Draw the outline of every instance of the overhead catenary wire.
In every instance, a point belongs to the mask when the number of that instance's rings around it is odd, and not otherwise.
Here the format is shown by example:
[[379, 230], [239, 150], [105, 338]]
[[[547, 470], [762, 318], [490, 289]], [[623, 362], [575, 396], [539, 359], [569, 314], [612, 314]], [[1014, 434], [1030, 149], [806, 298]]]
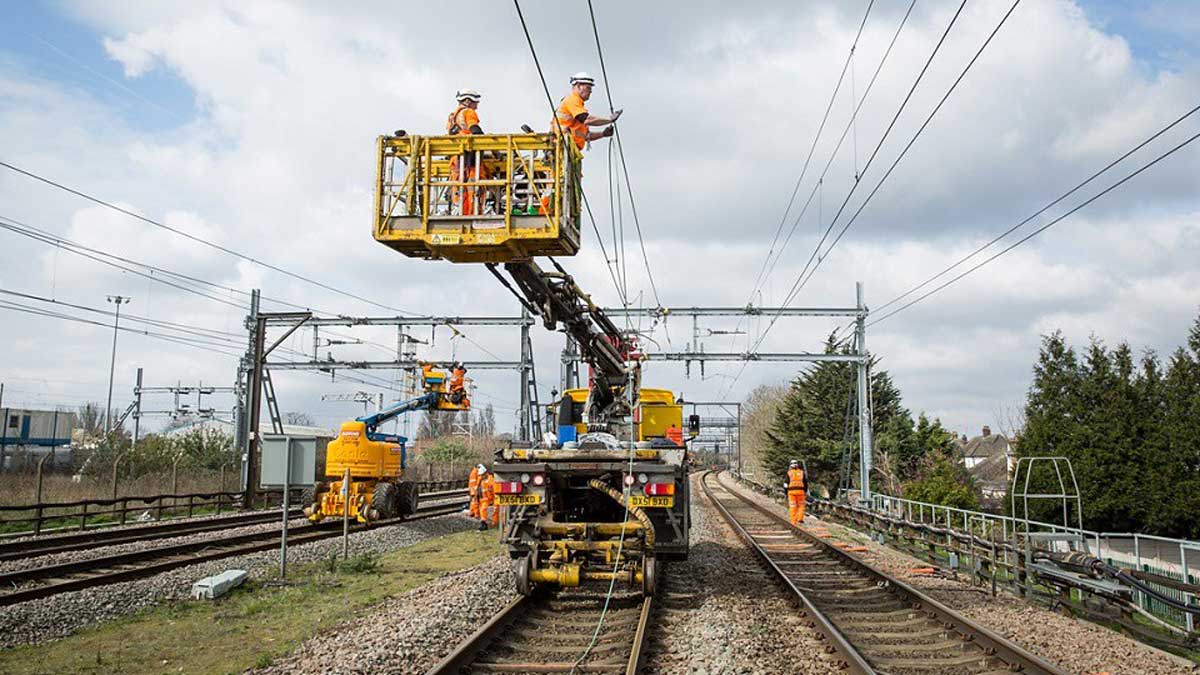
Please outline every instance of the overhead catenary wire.
[[874, 325], [907, 309], [962, 279], [977, 270], [1011, 251], [1114, 190], [1193, 142], [1200, 137], [1200, 132], [1189, 137], [1096, 194], [999, 251], [938, 286], [897, 308], [871, 321], [868, 325]]
[[952, 271], [980, 253], [1002, 240], [1075, 193], [1117, 165], [1193, 115], [1200, 110], [1200, 105], [1191, 109], [1106, 165], [1072, 188], [1047, 204], [1040, 209], [987, 242], [946, 268], [922, 282], [879, 306], [875, 311], [881, 311], [911, 295]]
[[[797, 279], [797, 284], [802, 279], [820, 250], [822, 245], [843, 211], [845, 207], [861, 182], [862, 177], [864, 176], [885, 142], [916, 91], [958, 20], [969, 0], [962, 0], [946, 26], [930, 54], [927, 58], [918, 74], [880, 138], [874, 149], [863, 166], [862, 170], [856, 174], [855, 179], [843, 202], [823, 235], [814, 248]], [[790, 304], [790, 300], [795, 297], [795, 292], [789, 291], [784, 302], [780, 304], [780, 311], [777, 311], [768, 324], [758, 335], [753, 346], [748, 347], [747, 351], [752, 352], [762, 343], [782, 314], [782, 310]], [[728, 384], [725, 390], [726, 396], [732, 389], [746, 370], [747, 363], [743, 362], [737, 374]], [[876, 72], [876, 77], [891, 49], [890, 45]], [[821, 185], [824, 177], [824, 172], [808, 201], [811, 202], [812, 196]], [[870, 90], [870, 84], [860, 102], [860, 107], [865, 102]], [[907, 20], [907, 12], [897, 31], [897, 36]], [[842, 137], [838, 144], [839, 149], [846, 135], [844, 131]], [[793, 231], [799, 222], [799, 216], [793, 226]], [[893, 46], [897, 37], [893, 37]], [[876, 80], [873, 76], [871, 84]], [[852, 127], [848, 124], [847, 131]], [[911, 4], [908, 11], [912, 10]], [[832, 162], [832, 156], [828, 162]], [[828, 163], [825, 169], [828, 170]]]
[[[249, 310], [248, 305], [211, 294], [192, 286], [201, 286], [224, 291], [244, 297], [249, 297], [251, 292], [158, 266], [153, 265], [79, 243], [17, 219], [0, 214], [0, 228], [88, 259], [194, 295], [244, 311]], [[292, 302], [260, 293], [260, 299], [267, 302], [328, 317], [339, 317], [345, 315]], [[368, 340], [360, 340], [364, 344], [392, 352], [390, 347]], [[324, 328], [324, 332], [334, 335], [332, 331]]]
[[870, 14], [875, 0], [870, 0], [848, 52], [837, 81], [801, 168], [800, 173], [792, 190], [779, 224], [755, 280], [750, 293], [751, 300], [758, 289], [767, 265], [774, 253], [774, 248], [778, 241], [796, 198], [836, 100]]
[[372, 300], [364, 296], [338, 288], [307, 276], [292, 271], [198, 236], [127, 209], [110, 202], [4, 161], [0, 161], [0, 166], [39, 182], [56, 188], [96, 204], [227, 254], [303, 282], [343, 296], [358, 300], [367, 304], [403, 314], [413, 314], [412, 312]]
[[[619, 125], [613, 122], [612, 127], [615, 144], [631, 212], [647, 279], [654, 297], [656, 307], [660, 310], [664, 307], [659, 294], [650, 263], [641, 226], [626, 159]], [[609, 109], [610, 116], [615, 114], [612, 93], [592, 1], [588, 0], [588, 10]], [[628, 276], [624, 266], [623, 246], [624, 242], [624, 226], [621, 224], [623, 277], [625, 286], [625, 297], [628, 298]], [[662, 323], [665, 337], [669, 346], [671, 345], [671, 337], [667, 323], [664, 319]], [[620, 193], [620, 183], [618, 179], [618, 194]]]
[[[900, 20], [861, 97], [854, 105], [850, 119], [843, 129], [823, 168], [821, 173], [789, 229], [788, 233], [773, 260], [772, 256], [780, 233], [794, 202], [795, 196], [801, 184], [812, 155], [826, 122], [823, 118], [809, 152], [773, 240], [745, 305], [752, 306], [755, 294], [761, 295], [762, 286], [769, 280], [808, 210], [815, 196], [819, 199], [818, 228], [822, 220], [820, 212], [824, 181], [843, 144], [854, 125], [909, 19], [916, 4], [916, 0], [911, 0]], [[826, 118], [834, 104], [848, 65], [856, 52], [858, 43], [870, 11], [868, 6], [844, 65], [825, 113]], [[744, 317], [739, 317], [729, 341], [730, 350], [736, 342], [736, 333], [741, 327]], [[727, 395], [738, 378], [734, 378], [721, 396]], [[750, 350], [751, 337], [747, 333], [746, 350]]]
[[[242, 354], [235, 352], [228, 352], [217, 348], [211, 344], [194, 339], [188, 339], [177, 336], [132, 328], [125, 326], [117, 326], [117, 330], [146, 336], [216, 353], [238, 359]], [[113, 325], [107, 323], [47, 310], [5, 300], [0, 300], [0, 309], [6, 309], [46, 317], [93, 325], [113, 330]]]
[[[890, 176], [948, 99], [968, 73], [1022, 0], [1015, 0], [996, 26], [991, 32], [943, 96], [867, 196], [843, 226], [824, 253], [816, 255], [816, 262], [806, 279], [803, 271], [783, 303], [784, 308], [788, 305], [812, 277], [828, 255], [854, 223], [874, 196]], [[822, 239], [814, 250], [816, 254], [849, 200], [849, 194], [839, 209]]]
[[[821, 173], [792, 224], [778, 252], [763, 276], [761, 283], [764, 283], [772, 276], [782, 256], [812, 203], [815, 196], [818, 200], [819, 211], [823, 197], [823, 187], [825, 180], [847, 137], [855, 127], [856, 121], [870, 94], [899, 37], [908, 21], [917, 1], [912, 0], [900, 21], [869, 82], [840, 135], [823, 168]], [[818, 213], [818, 230], [823, 217]], [[856, 180], [861, 177], [861, 172], [856, 170]], [[762, 290], [760, 284], [756, 290]]]
[[[34, 240], [66, 250], [76, 255], [191, 293], [245, 310], [248, 306], [203, 293], [194, 289], [152, 276], [130, 266], [171, 277], [183, 281], [248, 297], [250, 292], [159, 266], [152, 265], [77, 242], [12, 217], [0, 215], [0, 227]], [[273, 297], [260, 294], [261, 300], [300, 310], [308, 310], [329, 316], [337, 316], [337, 314]], [[126, 265], [118, 265], [111, 261], [117, 261]]]
[[[760, 345], [782, 314], [815, 273], [825, 259], [899, 164], [976, 62], [1022, 0], [1015, 0], [948, 89], [852, 216], [841, 229], [828, 248], [822, 254], [821, 249], [873, 161], [878, 155], [879, 151], [951, 31], [968, 0], [963, 0], [892, 119], [836, 213], [782, 302], [780, 308], [757, 338], [754, 348]], [[739, 376], [745, 369], [744, 364]]]

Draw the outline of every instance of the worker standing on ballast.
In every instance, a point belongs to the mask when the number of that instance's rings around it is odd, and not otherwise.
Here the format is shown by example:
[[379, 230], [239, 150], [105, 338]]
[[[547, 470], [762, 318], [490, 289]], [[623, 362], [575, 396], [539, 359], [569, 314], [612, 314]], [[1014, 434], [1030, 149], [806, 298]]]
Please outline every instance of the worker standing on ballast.
[[481, 525], [480, 529], [487, 529], [489, 523], [494, 526], [498, 525], [499, 519], [499, 507], [496, 503], [495, 492], [495, 484], [494, 475], [488, 471], [483, 477], [481, 481], [481, 492], [480, 511]]
[[479, 519], [479, 508], [480, 502], [479, 498], [480, 470], [483, 465], [475, 465], [469, 474], [468, 483], [468, 488], [469, 504], [468, 513], [471, 518]]
[[480, 462], [476, 468], [478, 478], [475, 487], [471, 489], [471, 499], [477, 504], [475, 516], [480, 519], [479, 530], [487, 529], [488, 510], [492, 499], [494, 489], [490, 473], [485, 465]]
[[[480, 125], [480, 119], [477, 111], [481, 96], [475, 89], [463, 88], [456, 93], [457, 106], [447, 119], [446, 130], [448, 135], [480, 135], [484, 133]], [[477, 165], [476, 153], [468, 152], [461, 156], [451, 159], [451, 175], [456, 182], [489, 179], [487, 169], [480, 160]], [[454, 204], [460, 215], [474, 215], [476, 211], [476, 195], [478, 191], [473, 188], [456, 188], [452, 190]]]
[[807, 487], [805, 474], [798, 460], [791, 460], [787, 474], [788, 480], [785, 486], [788, 496], [790, 521], [794, 526], [802, 523], [805, 517], [806, 493]]

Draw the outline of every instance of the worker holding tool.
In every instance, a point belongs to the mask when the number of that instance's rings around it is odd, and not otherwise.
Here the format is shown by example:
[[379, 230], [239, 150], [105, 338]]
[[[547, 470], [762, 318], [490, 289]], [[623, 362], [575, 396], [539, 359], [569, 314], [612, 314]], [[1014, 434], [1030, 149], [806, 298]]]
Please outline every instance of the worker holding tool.
[[480, 500], [479, 501], [480, 469], [484, 467], [480, 464], [472, 468], [469, 474], [468, 483], [468, 490], [469, 502], [468, 513], [471, 518], [479, 518], [479, 510]]
[[[480, 125], [480, 119], [477, 111], [481, 96], [475, 89], [463, 88], [456, 93], [457, 106], [447, 119], [446, 130], [449, 135], [480, 135], [484, 133]], [[480, 161], [476, 167], [476, 153], [466, 152], [460, 157], [451, 158], [451, 175], [455, 181], [483, 180], [490, 177], [487, 167]], [[463, 216], [475, 214], [476, 188], [454, 188], [452, 192], [452, 198], [457, 211]]]
[[798, 525], [803, 522], [805, 515], [805, 505], [807, 487], [805, 474], [798, 460], [792, 460], [787, 473], [788, 481], [785, 485], [788, 494], [790, 522], [794, 525]]
[[[619, 109], [614, 111], [610, 117], [600, 117], [591, 115], [586, 107], [595, 83], [594, 78], [586, 72], [578, 72], [570, 78], [571, 92], [561, 100], [551, 124], [551, 132], [566, 134], [573, 140], [577, 148], [582, 151], [590, 140], [613, 136], [615, 130], [613, 126], [623, 112]], [[539, 213], [544, 214], [549, 212], [551, 195], [542, 195]], [[589, 127], [605, 126], [604, 131], [590, 131]]]
[[[586, 107], [594, 86], [594, 78], [586, 72], [578, 72], [570, 78], [571, 92], [561, 100], [551, 130], [557, 133], [559, 128], [573, 139], [577, 147], [582, 150], [589, 141], [612, 136], [615, 130], [612, 126], [622, 114], [622, 110], [615, 110], [611, 117], [600, 117], [591, 115]], [[603, 131], [593, 132], [588, 127], [606, 126]]]

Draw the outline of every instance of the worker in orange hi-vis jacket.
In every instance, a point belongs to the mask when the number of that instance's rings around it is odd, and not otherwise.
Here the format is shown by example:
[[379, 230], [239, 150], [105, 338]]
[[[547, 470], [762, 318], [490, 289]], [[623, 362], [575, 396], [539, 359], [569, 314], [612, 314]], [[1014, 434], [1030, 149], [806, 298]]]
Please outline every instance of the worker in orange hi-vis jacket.
[[473, 518], [479, 518], [480, 494], [479, 486], [480, 482], [480, 465], [473, 467], [469, 475], [468, 482], [469, 505], [468, 512], [469, 516]]
[[785, 486], [788, 496], [790, 521], [794, 525], [798, 525], [803, 522], [805, 516], [806, 484], [806, 478], [803, 470], [798, 460], [791, 460], [787, 474], [788, 480]]
[[500, 508], [495, 497], [495, 482], [493, 474], [487, 472], [481, 480], [482, 490], [482, 494], [480, 504], [480, 516], [484, 530], [489, 522], [492, 526], [497, 526], [499, 522], [499, 512]]
[[[481, 97], [480, 93], [472, 89], [461, 89], [456, 94], [457, 106], [447, 119], [446, 128], [448, 135], [480, 135], [484, 133], [480, 125], [480, 119], [477, 111]], [[467, 152], [461, 158], [456, 157], [451, 160], [451, 175], [453, 180], [461, 182], [487, 179], [491, 176], [481, 161], [477, 166], [475, 153]], [[459, 188], [452, 189], [453, 201], [462, 215], [474, 215], [476, 211], [476, 188]]]
[[[552, 133], [565, 135], [572, 140], [578, 149], [582, 151], [590, 141], [613, 136], [615, 132], [613, 125], [624, 111], [617, 109], [608, 117], [591, 115], [586, 106], [595, 85], [595, 78], [585, 72], [578, 72], [569, 79], [571, 91], [561, 99], [551, 123], [550, 129]], [[540, 213], [545, 214], [550, 210], [550, 202], [551, 196], [547, 194], [542, 197]], [[591, 131], [590, 127], [602, 127], [606, 127], [601, 131]]]

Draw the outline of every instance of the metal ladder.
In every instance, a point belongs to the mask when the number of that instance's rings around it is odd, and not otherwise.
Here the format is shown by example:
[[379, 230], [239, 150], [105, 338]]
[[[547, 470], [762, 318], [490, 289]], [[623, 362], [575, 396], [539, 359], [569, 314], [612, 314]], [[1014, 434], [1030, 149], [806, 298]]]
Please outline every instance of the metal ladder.
[[283, 425], [272, 381], [269, 369], [263, 367], [263, 388], [272, 425], [275, 434], [283, 434]]

